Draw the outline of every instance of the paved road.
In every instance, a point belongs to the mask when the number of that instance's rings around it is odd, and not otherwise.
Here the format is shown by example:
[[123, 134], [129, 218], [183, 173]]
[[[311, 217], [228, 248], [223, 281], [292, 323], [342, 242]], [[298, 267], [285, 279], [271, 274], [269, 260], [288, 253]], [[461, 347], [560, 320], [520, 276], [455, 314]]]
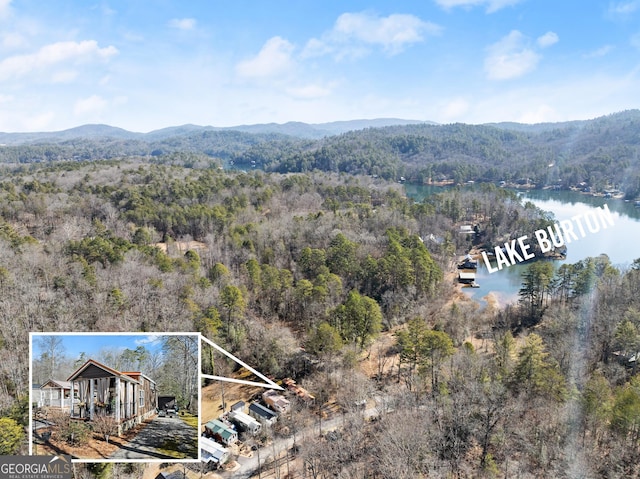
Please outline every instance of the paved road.
[[136, 437], [113, 454], [109, 459], [176, 459], [163, 453], [162, 450], [175, 450], [186, 453], [194, 453], [188, 459], [197, 459], [197, 449], [198, 431], [177, 417], [156, 417], [144, 427]]
[[[274, 454], [274, 449], [277, 456], [284, 457], [284, 451], [290, 449], [293, 445], [293, 437], [275, 439], [275, 443], [261, 448], [259, 456], [256, 450], [251, 457], [239, 456], [237, 460], [241, 467], [238, 471], [224, 472], [217, 473], [225, 479], [247, 479], [258, 473], [258, 457], [264, 471], [265, 463], [273, 462]], [[300, 444], [309, 439], [320, 434], [320, 426], [323, 433], [340, 428], [344, 423], [345, 417], [341, 414], [329, 419], [323, 420], [298, 432], [297, 437], [298, 443]], [[363, 421], [371, 418], [380, 414], [380, 405], [361, 411]], [[378, 397], [375, 402], [378, 403]]]

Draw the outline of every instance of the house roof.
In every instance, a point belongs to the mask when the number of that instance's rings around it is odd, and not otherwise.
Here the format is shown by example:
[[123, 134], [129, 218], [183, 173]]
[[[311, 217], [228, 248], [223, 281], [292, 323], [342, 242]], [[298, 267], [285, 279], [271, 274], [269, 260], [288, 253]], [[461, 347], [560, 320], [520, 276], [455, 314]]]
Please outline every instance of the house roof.
[[269, 390], [263, 393], [263, 397], [264, 401], [273, 406], [276, 406], [283, 409], [287, 409], [290, 405], [290, 401], [283, 396], [279, 394], [273, 390]]
[[215, 419], [214, 419], [206, 423], [205, 427], [212, 431], [215, 434], [219, 434], [222, 438], [226, 440], [232, 437], [237, 435], [236, 431], [235, 431], [220, 421]]
[[227, 449], [216, 442], [210, 439], [203, 436], [199, 438], [200, 443], [200, 447], [205, 454], [203, 454], [203, 460], [208, 460], [211, 458], [216, 462], [221, 462], [225, 457], [228, 453], [228, 449]]
[[[69, 381], [64, 381], [52, 379], [49, 379], [39, 387], [43, 388], [47, 387], [52, 388], [71, 389], [71, 382]], [[76, 387], [73, 389], [77, 389], [77, 385]]]
[[254, 412], [260, 416], [265, 418], [269, 420], [277, 417], [277, 413], [269, 408], [258, 403], [250, 403], [249, 410]]
[[306, 401], [312, 401], [316, 398], [311, 394], [304, 388], [296, 383], [296, 381], [290, 378], [284, 378], [283, 382], [291, 392], [293, 392], [298, 397]]
[[156, 475], [155, 479], [182, 479], [185, 477], [181, 471], [174, 471], [169, 473], [165, 472], [160, 472]]
[[123, 380], [136, 383], [138, 382], [133, 378], [105, 365], [98, 362], [92, 359], [89, 359], [68, 378], [68, 381], [73, 381], [80, 377], [88, 377], [92, 378], [99, 377], [118, 377]]
[[144, 378], [148, 381], [154, 384], [155, 384], [155, 381], [154, 381], [144, 374], [138, 371], [134, 371], [136, 372], [121, 372], [121, 374], [129, 376], [137, 380], [138, 380], [139, 376]]
[[260, 424], [254, 418], [245, 413], [241, 411], [232, 411], [229, 417], [236, 420], [248, 425], [255, 424]]

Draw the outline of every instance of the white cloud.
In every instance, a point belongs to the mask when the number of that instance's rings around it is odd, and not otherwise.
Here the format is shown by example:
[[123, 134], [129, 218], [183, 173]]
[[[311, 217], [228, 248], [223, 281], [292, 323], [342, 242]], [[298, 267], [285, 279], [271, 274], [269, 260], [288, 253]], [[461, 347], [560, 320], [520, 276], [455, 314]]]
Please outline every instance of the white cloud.
[[68, 70], [64, 70], [53, 73], [51, 78], [52, 82], [57, 83], [69, 83], [76, 79], [78, 75], [78, 71]]
[[550, 31], [541, 36], [537, 38], [537, 43], [541, 48], [545, 48], [550, 46], [553, 45], [559, 41], [559, 39], [558, 35], [554, 32]]
[[640, 0], [630, 0], [632, 1], [619, 2], [610, 4], [609, 11], [610, 13], [618, 15], [629, 15], [639, 10], [640, 8]]
[[529, 85], [522, 83], [514, 88], [505, 88], [501, 85], [492, 91], [484, 91], [482, 95], [476, 94], [471, 110], [464, 121], [470, 123], [479, 123], [509, 121], [518, 121], [532, 123], [566, 121], [592, 118], [628, 109], [639, 102], [640, 82], [640, 67], [635, 67], [625, 74], [616, 73], [612, 74], [594, 71], [589, 75], [585, 75], [580, 72], [568, 73], [563, 76], [557, 76], [546, 82], [538, 82]]
[[2, 35], [1, 44], [3, 48], [13, 49], [25, 46], [27, 42], [23, 35], [13, 32], [11, 33], [6, 33]]
[[605, 45], [582, 56], [585, 58], [593, 58], [602, 57], [606, 55], [611, 51], [613, 50], [613, 46], [609, 45]]
[[13, 100], [13, 96], [0, 94], [0, 104], [5, 103], [7, 103]]
[[465, 114], [469, 111], [470, 106], [468, 101], [461, 97], [458, 97], [451, 100], [442, 107], [441, 112], [442, 117], [448, 121], [463, 118]]
[[51, 111], [47, 111], [35, 115], [24, 118], [21, 122], [24, 130], [29, 131], [46, 131], [48, 126], [51, 124], [55, 117], [55, 113]]
[[488, 55], [485, 59], [484, 66], [488, 78], [498, 80], [505, 80], [519, 77], [534, 70], [540, 59], [540, 55], [527, 46], [527, 40], [518, 30], [513, 30], [505, 37], [488, 48]]
[[108, 5], [105, 3], [100, 6], [100, 11], [101, 9], [102, 16], [113, 16], [117, 14], [117, 10], [113, 9]]
[[530, 110], [524, 112], [516, 121], [520, 123], [533, 124], [549, 122], [556, 121], [559, 117], [558, 113], [551, 107], [547, 104], [543, 104], [537, 106]]
[[458, 7], [471, 7], [485, 4], [487, 0], [435, 0], [435, 3], [441, 7], [447, 9]]
[[5, 18], [7, 15], [8, 17], [11, 1], [12, 0], [0, 0], [0, 18]]
[[129, 100], [130, 99], [126, 96], [123, 95], [119, 96], [118, 96], [113, 99], [113, 104], [117, 106], [121, 106], [127, 104]]
[[303, 58], [310, 57], [317, 57], [322, 56], [328, 54], [332, 52], [332, 47], [327, 43], [315, 38], [311, 38], [305, 46], [303, 51], [301, 55]]
[[262, 78], [275, 76], [288, 71], [293, 67], [294, 63], [292, 56], [295, 46], [288, 41], [278, 36], [268, 40], [257, 55], [250, 59], [241, 62], [236, 65], [236, 72], [239, 76], [249, 78]]
[[196, 24], [196, 20], [192, 18], [187, 18], [177, 19], [177, 18], [169, 21], [168, 25], [172, 28], [175, 28], [181, 30], [192, 30]]
[[298, 87], [292, 87], [287, 89], [287, 93], [296, 98], [303, 99], [315, 99], [329, 96], [332, 92], [335, 86], [335, 83], [327, 85], [311, 84]]
[[436, 4], [443, 8], [448, 10], [457, 7], [463, 7], [467, 8], [479, 6], [486, 6], [486, 13], [493, 13], [503, 8], [514, 5], [524, 0], [435, 0]]
[[421, 20], [414, 15], [402, 14], [393, 14], [387, 17], [379, 18], [363, 13], [345, 13], [340, 16], [336, 22], [334, 29], [338, 34], [343, 34], [348, 38], [352, 38], [370, 44], [381, 45], [385, 50], [394, 51], [400, 51], [405, 45], [424, 41], [423, 33], [427, 31], [431, 33], [437, 33], [438, 28]]
[[79, 100], [75, 103], [74, 110], [75, 115], [79, 116], [83, 116], [97, 114], [101, 113], [107, 105], [107, 101], [101, 97], [97, 95], [92, 95], [92, 96]]
[[108, 59], [119, 52], [115, 47], [111, 46], [100, 48], [95, 40], [91, 40], [78, 42], [71, 41], [52, 43], [41, 48], [36, 52], [31, 54], [17, 55], [9, 57], [0, 62], [0, 80], [4, 80], [10, 78], [18, 78], [34, 71], [42, 70], [48, 67], [66, 62], [85, 61], [95, 59]]
[[139, 339], [134, 339], [134, 344], [137, 346], [143, 346], [149, 344], [153, 344], [157, 343], [162, 340], [162, 336], [160, 335], [156, 335], [152, 334], [143, 337]]
[[383, 51], [392, 55], [397, 54], [404, 50], [407, 46], [425, 41], [425, 35], [439, 35], [443, 28], [430, 22], [426, 22], [414, 15], [408, 14], [392, 14], [386, 17], [381, 17], [368, 13], [344, 13], [338, 17], [332, 30], [322, 35], [321, 39], [312, 38], [307, 44], [301, 56], [306, 57], [319, 56], [334, 52], [338, 58], [362, 56], [368, 52], [367, 48], [373, 46], [381, 47]]

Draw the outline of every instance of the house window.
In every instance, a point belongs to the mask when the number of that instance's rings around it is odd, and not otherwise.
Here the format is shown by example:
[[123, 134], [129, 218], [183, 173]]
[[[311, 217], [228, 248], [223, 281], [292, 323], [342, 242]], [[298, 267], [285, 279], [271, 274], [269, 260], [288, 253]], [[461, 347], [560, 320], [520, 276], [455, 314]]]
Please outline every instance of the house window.
[[145, 398], [144, 395], [144, 391], [140, 391], [139, 393], [140, 393], [139, 403], [140, 407], [144, 407]]

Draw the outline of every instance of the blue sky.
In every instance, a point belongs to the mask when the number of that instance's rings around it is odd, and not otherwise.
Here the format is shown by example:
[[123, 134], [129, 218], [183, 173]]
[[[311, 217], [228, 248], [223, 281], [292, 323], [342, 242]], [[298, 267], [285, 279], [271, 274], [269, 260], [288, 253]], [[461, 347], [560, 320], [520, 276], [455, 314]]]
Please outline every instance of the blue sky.
[[303, 1], [258, 1], [58, 0], [0, 0], [0, 131], [53, 131], [88, 123], [104, 123], [140, 132], [187, 123], [218, 126], [293, 121], [316, 123], [339, 120], [386, 117], [475, 124], [498, 121], [540, 122], [584, 119], [640, 107], [640, 0], [543, 0]]
[[[65, 356], [74, 359], [79, 357], [80, 353], [84, 352], [88, 358], [94, 356], [102, 350], [109, 351], [123, 351], [126, 349], [134, 350], [139, 346], [144, 346], [148, 351], [153, 352], [160, 351], [162, 346], [160, 341], [161, 335], [155, 334], [108, 334], [94, 333], [88, 334], [75, 333], [71, 334], [55, 334], [61, 339], [64, 348]], [[42, 353], [38, 339], [41, 335], [36, 334], [32, 336], [32, 357], [39, 358]]]

